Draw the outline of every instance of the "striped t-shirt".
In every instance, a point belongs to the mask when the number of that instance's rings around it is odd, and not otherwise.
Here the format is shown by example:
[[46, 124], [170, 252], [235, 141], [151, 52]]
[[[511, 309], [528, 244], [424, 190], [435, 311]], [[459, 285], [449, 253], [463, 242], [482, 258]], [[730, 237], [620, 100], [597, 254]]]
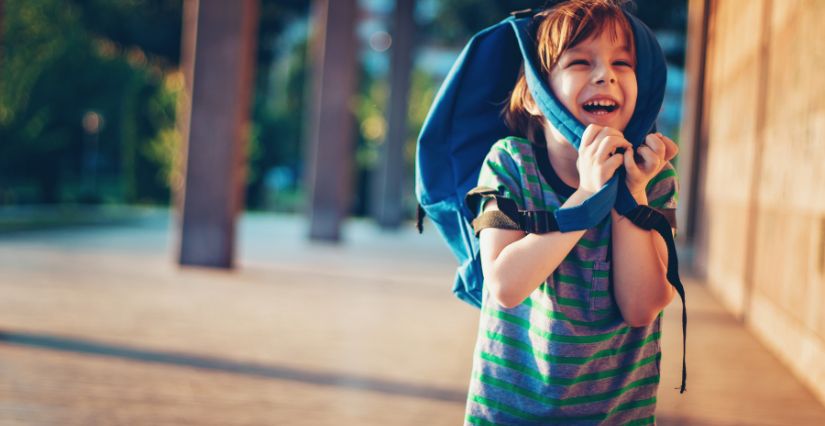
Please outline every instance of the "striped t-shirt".
[[[624, 323], [614, 297], [610, 275], [610, 252], [611, 220], [609, 216], [597, 226], [588, 230], [555, 271], [521, 304], [513, 308], [502, 308], [484, 290], [480, 321], [464, 424], [476, 425], [551, 424], [655, 424], [656, 393], [659, 381], [661, 313], [653, 323], [646, 327], [633, 328]], [[557, 210], [575, 190], [563, 183], [553, 170], [547, 157], [546, 148], [520, 138], [507, 138], [496, 142], [486, 158], [479, 177], [479, 186], [497, 189], [502, 196], [513, 199], [521, 210]], [[677, 187], [675, 171], [669, 163], [647, 186], [649, 206], [663, 209], [674, 209], [677, 201]]]

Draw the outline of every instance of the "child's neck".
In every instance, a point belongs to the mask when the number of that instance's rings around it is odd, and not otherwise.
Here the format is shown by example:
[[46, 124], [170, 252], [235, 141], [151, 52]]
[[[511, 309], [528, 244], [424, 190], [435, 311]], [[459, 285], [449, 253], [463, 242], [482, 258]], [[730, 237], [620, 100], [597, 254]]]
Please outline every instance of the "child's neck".
[[545, 141], [551, 165], [554, 171], [557, 175], [564, 183], [573, 188], [578, 188], [579, 184], [579, 174], [576, 165], [578, 157], [578, 152], [573, 146], [559, 135], [553, 135], [551, 131], [545, 131]]

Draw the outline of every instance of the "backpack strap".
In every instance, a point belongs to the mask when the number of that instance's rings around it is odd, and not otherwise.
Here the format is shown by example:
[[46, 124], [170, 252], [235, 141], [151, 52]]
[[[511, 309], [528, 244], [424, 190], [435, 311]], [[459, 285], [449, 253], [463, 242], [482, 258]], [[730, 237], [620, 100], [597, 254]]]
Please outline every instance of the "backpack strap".
[[[666, 241], [668, 248], [668, 265], [667, 278], [682, 298], [683, 362], [681, 392], [685, 392], [686, 370], [686, 325], [687, 321], [684, 288], [679, 278], [677, 257], [671, 229], [663, 215], [647, 206], [639, 206], [630, 193], [625, 183], [626, 171], [621, 167], [601, 189], [576, 207], [560, 209], [556, 212], [556, 218], [562, 231], [586, 229], [592, 227], [607, 215], [612, 208], [643, 229], [657, 231]], [[663, 101], [666, 78], [666, 67], [663, 53], [651, 30], [632, 14], [624, 11], [633, 31], [637, 63], [636, 70], [638, 85], [637, 104], [632, 117], [624, 131], [625, 137], [636, 147], [643, 143], [646, 136], [652, 129]], [[562, 134], [577, 149], [585, 128], [563, 105], [555, 96], [542, 76], [535, 57], [535, 46], [531, 32], [532, 18], [513, 16], [509, 21], [514, 31], [523, 59], [524, 76], [531, 94], [541, 112]]]
[[[559, 226], [552, 211], [531, 211], [519, 210], [514, 200], [503, 196], [495, 189], [487, 187], [477, 187], [468, 192], [464, 202], [476, 216], [472, 221], [474, 233], [477, 237], [481, 230], [487, 228], [509, 229], [538, 234], [559, 231]], [[686, 335], [687, 321], [685, 291], [678, 272], [678, 259], [672, 229], [674, 219], [671, 211], [666, 212], [644, 205], [638, 205], [624, 214], [635, 226], [648, 231], [652, 230], [660, 234], [666, 243], [668, 252], [667, 279], [680, 297], [682, 304], [682, 320], [683, 342], [682, 379], [679, 392], [683, 394], [686, 390]], [[492, 199], [496, 201], [498, 210], [481, 212], [484, 202]]]
[[420, 203], [418, 203], [417, 206], [416, 228], [420, 234], [424, 233], [423, 232], [423, 223], [424, 219], [426, 216], [426, 212]]
[[[487, 187], [477, 187], [468, 192], [464, 202], [476, 216], [472, 221], [474, 233], [477, 237], [481, 230], [487, 228], [493, 228], [524, 231], [522, 232], [540, 234], [558, 231], [559, 227], [553, 212], [549, 211], [535, 210], [531, 211], [525, 210], [519, 210], [517, 204], [513, 200], [503, 196], [496, 190]], [[498, 210], [481, 212], [484, 201], [493, 199], [497, 202]]]
[[684, 393], [686, 389], [686, 332], [687, 322], [685, 292], [684, 287], [679, 277], [677, 253], [670, 222], [665, 215], [658, 210], [645, 205], [639, 205], [625, 215], [633, 224], [642, 229], [647, 230], [653, 230], [660, 234], [666, 243], [668, 252], [667, 279], [674, 288], [680, 297], [682, 304], [683, 357], [682, 364], [682, 379], [680, 389], [680, 393]]

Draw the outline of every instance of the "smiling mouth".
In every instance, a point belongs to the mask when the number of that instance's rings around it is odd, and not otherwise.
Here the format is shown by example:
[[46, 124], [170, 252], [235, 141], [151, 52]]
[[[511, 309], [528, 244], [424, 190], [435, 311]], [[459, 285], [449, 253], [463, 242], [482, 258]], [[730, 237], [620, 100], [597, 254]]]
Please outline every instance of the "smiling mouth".
[[619, 108], [619, 105], [615, 102], [611, 100], [598, 100], [596, 101], [590, 101], [584, 104], [582, 107], [586, 112], [596, 115], [601, 115], [608, 114], [614, 111]]

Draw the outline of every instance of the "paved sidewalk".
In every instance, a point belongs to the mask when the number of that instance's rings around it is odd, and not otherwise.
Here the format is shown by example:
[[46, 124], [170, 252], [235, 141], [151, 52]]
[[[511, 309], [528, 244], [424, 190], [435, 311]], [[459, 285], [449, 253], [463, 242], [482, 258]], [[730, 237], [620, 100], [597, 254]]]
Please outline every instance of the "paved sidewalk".
[[[342, 246], [306, 242], [306, 222], [299, 217], [257, 214], [245, 215], [240, 232], [239, 268], [233, 272], [204, 269], [178, 269], [174, 263], [174, 236], [166, 212], [159, 212], [132, 226], [0, 234], [0, 425], [461, 425], [478, 312], [453, 298], [449, 291], [454, 262], [431, 228], [422, 237], [410, 230], [384, 234], [367, 222], [349, 222]], [[672, 304], [666, 314], [658, 420], [661, 425], [825, 425], [825, 408], [708, 295], [703, 286], [689, 283], [688, 393], [678, 395], [681, 348], [678, 303]]]

